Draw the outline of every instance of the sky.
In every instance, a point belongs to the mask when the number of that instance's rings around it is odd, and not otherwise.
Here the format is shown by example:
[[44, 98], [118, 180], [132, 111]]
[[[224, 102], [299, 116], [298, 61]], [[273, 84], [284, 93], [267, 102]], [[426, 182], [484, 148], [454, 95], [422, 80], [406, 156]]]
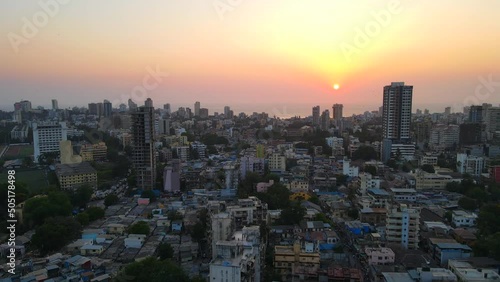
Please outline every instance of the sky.
[[18, 0], [0, 2], [0, 109], [13, 111], [13, 104], [22, 99], [30, 100], [34, 106], [50, 107], [51, 99], [57, 99], [60, 107], [85, 106], [90, 102], [112, 101], [114, 106], [131, 98], [140, 104], [148, 97], [153, 99], [156, 108], [168, 102], [175, 109], [181, 106], [194, 108], [195, 100], [212, 111], [222, 111], [223, 105], [230, 105], [235, 111], [258, 112], [265, 111], [277, 115], [310, 115], [312, 105], [320, 105], [323, 111], [335, 103], [343, 103], [345, 115], [378, 109], [382, 102], [382, 88], [395, 80], [414, 86], [413, 107], [441, 112], [449, 105], [457, 112], [465, 105], [480, 103], [500, 104], [500, 23], [498, 16], [500, 1], [439, 0], [404, 1], [318, 0], [301, 1], [293, 0], [205, 0], [175, 1], [153, 0], [148, 1], [98, 0]]

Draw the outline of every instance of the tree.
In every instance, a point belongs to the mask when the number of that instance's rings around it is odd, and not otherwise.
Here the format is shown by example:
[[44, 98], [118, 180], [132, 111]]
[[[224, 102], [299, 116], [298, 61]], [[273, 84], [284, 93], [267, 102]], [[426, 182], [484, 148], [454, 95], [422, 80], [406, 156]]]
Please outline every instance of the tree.
[[149, 198], [150, 200], [150, 202], [152, 202], [156, 201], [156, 197], [155, 193], [151, 190], [146, 190], [142, 192], [141, 197], [142, 198]]
[[167, 243], [163, 243], [159, 245], [158, 250], [158, 254], [160, 258], [160, 260], [170, 259], [173, 258], [174, 252], [174, 251], [171, 245]]
[[76, 207], [81, 208], [85, 208], [86, 206], [90, 201], [93, 193], [93, 189], [90, 185], [86, 184], [81, 186], [71, 193], [70, 194], [71, 204]]
[[256, 193], [257, 197], [262, 201], [268, 203], [268, 208], [272, 210], [275, 209], [281, 209], [289, 207], [290, 203], [289, 198], [291, 194], [290, 190], [283, 185], [279, 183], [275, 183], [268, 189], [267, 193]]
[[500, 213], [500, 204], [487, 204], [482, 206], [479, 212], [477, 220], [477, 225], [479, 232], [482, 236], [488, 236], [500, 232], [500, 216], [498, 216]]
[[361, 146], [353, 153], [352, 157], [354, 161], [355, 160], [361, 159], [367, 161], [374, 159], [377, 159], [377, 153], [373, 147], [369, 146]]
[[359, 214], [359, 213], [358, 209], [354, 208], [350, 208], [352, 209], [349, 209], [347, 215], [352, 218], [355, 219], [357, 219]]
[[366, 165], [364, 168], [364, 171], [371, 174], [373, 176], [377, 175], [377, 168], [374, 166], [370, 165]]
[[183, 219], [183, 215], [180, 213], [176, 211], [169, 211], [167, 214], [167, 218], [170, 220], [174, 221], [178, 220], [182, 220]]
[[140, 221], [132, 225], [128, 228], [128, 233], [131, 234], [140, 234], [149, 235], [150, 233], [150, 228], [147, 222], [143, 221]]
[[117, 195], [113, 194], [110, 194], [106, 196], [104, 200], [104, 203], [106, 207], [114, 205], [118, 203], [119, 201], [119, 197]]
[[82, 213], [77, 214], [76, 219], [82, 226], [86, 226], [87, 225], [91, 222], [90, 221], [88, 213], [84, 212]]
[[45, 222], [41, 226], [37, 227], [31, 241], [34, 246], [39, 249], [43, 256], [44, 255], [52, 251], [56, 251], [72, 241], [80, 237], [81, 235], [81, 225], [73, 217], [61, 217], [53, 217], [47, 218]]
[[426, 172], [431, 173], [435, 173], [435, 170], [433, 165], [429, 164], [425, 164], [423, 165], [422, 165], [421, 169]]
[[169, 282], [173, 281], [180, 282], [190, 282], [188, 275], [184, 271], [184, 270], [169, 260], [160, 261], [155, 258], [150, 257], [140, 261], [132, 263], [126, 266], [124, 270], [119, 273], [116, 278], [116, 281], [139, 281], [162, 282]]
[[292, 225], [299, 224], [299, 222], [303, 219], [306, 214], [306, 210], [305, 208], [301, 206], [299, 202], [295, 202], [294, 204], [282, 210], [281, 213], [279, 222], [284, 225]]
[[199, 222], [197, 222], [193, 227], [190, 233], [193, 240], [199, 243], [205, 239], [206, 237], [206, 226]]
[[87, 213], [90, 221], [94, 221], [98, 219], [102, 218], [105, 216], [105, 212], [102, 208], [98, 207], [89, 207], [86, 211], [85, 209], [85, 213]]
[[476, 209], [477, 209], [477, 204], [476, 200], [465, 196], [461, 198], [460, 198], [458, 202], [458, 205], [462, 208], [466, 210], [473, 211]]
[[36, 226], [43, 224], [45, 219], [49, 217], [58, 216], [67, 216], [71, 215], [72, 207], [69, 198], [67, 194], [63, 192], [52, 192], [47, 196], [34, 197], [26, 200], [24, 208], [24, 212], [25, 220], [28, 224], [32, 224]]
[[387, 161], [387, 166], [393, 169], [397, 169], [398, 167], [398, 165], [395, 159], [392, 158]]
[[349, 177], [348, 175], [341, 174], [336, 176], [336, 182], [337, 186], [346, 185], [347, 183], [347, 181]]

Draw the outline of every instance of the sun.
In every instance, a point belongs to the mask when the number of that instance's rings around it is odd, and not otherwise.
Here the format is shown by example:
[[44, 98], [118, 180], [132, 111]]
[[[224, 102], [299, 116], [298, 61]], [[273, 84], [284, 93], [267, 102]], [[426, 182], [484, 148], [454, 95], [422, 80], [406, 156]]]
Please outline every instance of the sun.
[[333, 87], [336, 91], [337, 90], [340, 88], [339, 84], [334, 84]]

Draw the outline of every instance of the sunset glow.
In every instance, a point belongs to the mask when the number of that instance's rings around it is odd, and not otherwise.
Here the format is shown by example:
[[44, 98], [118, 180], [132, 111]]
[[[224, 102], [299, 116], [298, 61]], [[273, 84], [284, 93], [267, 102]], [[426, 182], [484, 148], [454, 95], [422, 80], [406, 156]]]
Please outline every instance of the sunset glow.
[[[486, 0], [480, 4], [463, 1], [326, 1], [244, 1], [222, 12], [215, 9], [211, 1], [152, 1], [146, 5], [142, 2], [109, 0], [104, 2], [92, 1], [70, 1], [66, 4], [60, 4], [58, 12], [42, 26], [37, 26], [36, 34], [22, 42], [13, 38], [12, 33], [21, 36], [30, 28], [25, 26], [23, 17], [31, 21], [36, 13], [43, 10], [36, 1], [3, 1], [0, 5], [0, 15], [3, 21], [0, 31], [4, 36], [0, 62], [0, 91], [5, 104], [10, 105], [20, 98], [31, 99], [35, 104], [48, 105], [47, 97], [59, 99], [61, 106], [76, 104], [83, 106], [90, 99], [119, 100], [140, 82], [149, 66], [171, 74], [156, 87], [147, 93], [158, 104], [169, 102], [175, 107], [189, 105], [198, 100], [205, 102], [222, 101], [228, 104], [300, 104], [304, 105], [344, 103], [346, 113], [353, 113], [352, 103], [378, 110], [381, 100], [383, 81], [405, 81], [415, 86], [414, 104], [441, 108], [443, 104], [462, 101], [473, 93], [479, 82], [478, 77], [491, 75], [500, 79], [500, 64], [499, 42], [496, 35], [500, 27], [496, 14], [500, 9], [500, 1]], [[332, 89], [340, 90], [339, 80], [343, 85], [341, 92], [349, 95], [335, 96], [323, 95]], [[491, 103], [499, 102], [500, 95], [493, 95]]]

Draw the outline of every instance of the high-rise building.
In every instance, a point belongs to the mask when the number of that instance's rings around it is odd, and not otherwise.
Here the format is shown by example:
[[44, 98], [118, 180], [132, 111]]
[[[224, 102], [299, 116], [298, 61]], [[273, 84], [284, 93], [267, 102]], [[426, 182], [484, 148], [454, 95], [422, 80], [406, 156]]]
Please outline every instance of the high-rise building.
[[412, 102], [413, 86], [404, 85], [404, 82], [394, 82], [389, 86], [385, 86], [383, 96], [383, 136], [385, 139], [400, 140], [410, 139], [411, 114], [412, 112]]
[[319, 126], [320, 124], [320, 106], [316, 106], [312, 108], [312, 113], [313, 125]]
[[137, 104], [135, 102], [134, 103], [132, 99], [129, 99], [128, 102], [128, 107], [131, 112], [132, 112], [136, 111], [137, 107]]
[[170, 120], [168, 119], [159, 119], [158, 130], [158, 134], [166, 135], [170, 135]]
[[65, 122], [54, 123], [53, 121], [49, 123], [33, 123], [33, 134], [34, 156], [34, 161], [37, 162], [40, 156], [45, 153], [51, 153], [60, 152], [60, 142], [67, 140], [67, 128]]
[[102, 103], [96, 103], [97, 107], [97, 115], [100, 116], [98, 117], [103, 116], [104, 112], [104, 104]]
[[126, 105], [123, 103], [122, 102], [119, 106], [119, 111], [121, 112], [125, 112], [127, 109], [127, 105]]
[[483, 125], [479, 123], [465, 123], [460, 125], [459, 142], [460, 145], [472, 145], [481, 143], [483, 141], [482, 134]]
[[486, 119], [485, 122], [486, 126], [486, 130], [490, 138], [488, 139], [492, 139], [492, 135], [493, 137], [495, 133], [496, 132], [500, 131], [500, 107], [491, 107], [487, 109]]
[[151, 106], [143, 106], [138, 108], [132, 115], [133, 150], [132, 157], [137, 179], [137, 187], [147, 191], [155, 188], [156, 174], [156, 161], [154, 149], [154, 126], [155, 122], [154, 117], [154, 108], [152, 106], [152, 102], [148, 102], [144, 103]]
[[200, 118], [204, 118], [205, 119], [209, 117], [209, 112], [207, 108], [201, 108], [199, 112], [199, 114]]
[[329, 110], [324, 110], [321, 116], [321, 122], [320, 126], [321, 130], [325, 130], [325, 131], [329, 129], [330, 127], [330, 115]]
[[97, 105], [96, 103], [90, 103], [88, 104], [89, 114], [92, 115], [96, 115], [98, 114], [98, 110]]
[[445, 115], [450, 115], [451, 113], [451, 107], [446, 107], [445, 110], [444, 114], [445, 112]]
[[56, 99], [52, 99], [52, 108], [53, 110], [57, 110], [59, 109], [58, 106], [58, 101]]
[[111, 117], [112, 113], [112, 103], [110, 101], [106, 100], [104, 100], [103, 105], [103, 114], [101, 114], [105, 117]]
[[21, 100], [23, 101], [17, 102], [14, 105], [14, 111], [19, 110], [23, 112], [26, 112], [32, 110], [32, 106], [30, 101], [26, 100]]
[[480, 106], [474, 105], [470, 107], [469, 114], [469, 122], [474, 123], [482, 123], [483, 119], [483, 106]]
[[180, 160], [176, 159], [173, 159], [164, 169], [163, 180], [164, 178], [164, 191], [167, 192], [176, 192], [180, 191]]
[[231, 110], [229, 106], [225, 106], [224, 109], [224, 116], [227, 118], [229, 118], [230, 112]]
[[196, 103], [195, 101], [194, 108], [194, 116], [200, 116], [200, 107], [201, 105], [199, 101], [197, 101]]
[[166, 114], [170, 114], [171, 112], [171, 107], [169, 103], [167, 103], [163, 105], [163, 109], [164, 109]]
[[338, 121], [341, 120], [343, 117], [343, 104], [334, 104], [332, 107], [333, 112], [332, 112], [334, 121]]
[[145, 103], [145, 107], [148, 107], [153, 108], [153, 112], [154, 111], [153, 102], [151, 98], [147, 98], [149, 99], [146, 99]]

